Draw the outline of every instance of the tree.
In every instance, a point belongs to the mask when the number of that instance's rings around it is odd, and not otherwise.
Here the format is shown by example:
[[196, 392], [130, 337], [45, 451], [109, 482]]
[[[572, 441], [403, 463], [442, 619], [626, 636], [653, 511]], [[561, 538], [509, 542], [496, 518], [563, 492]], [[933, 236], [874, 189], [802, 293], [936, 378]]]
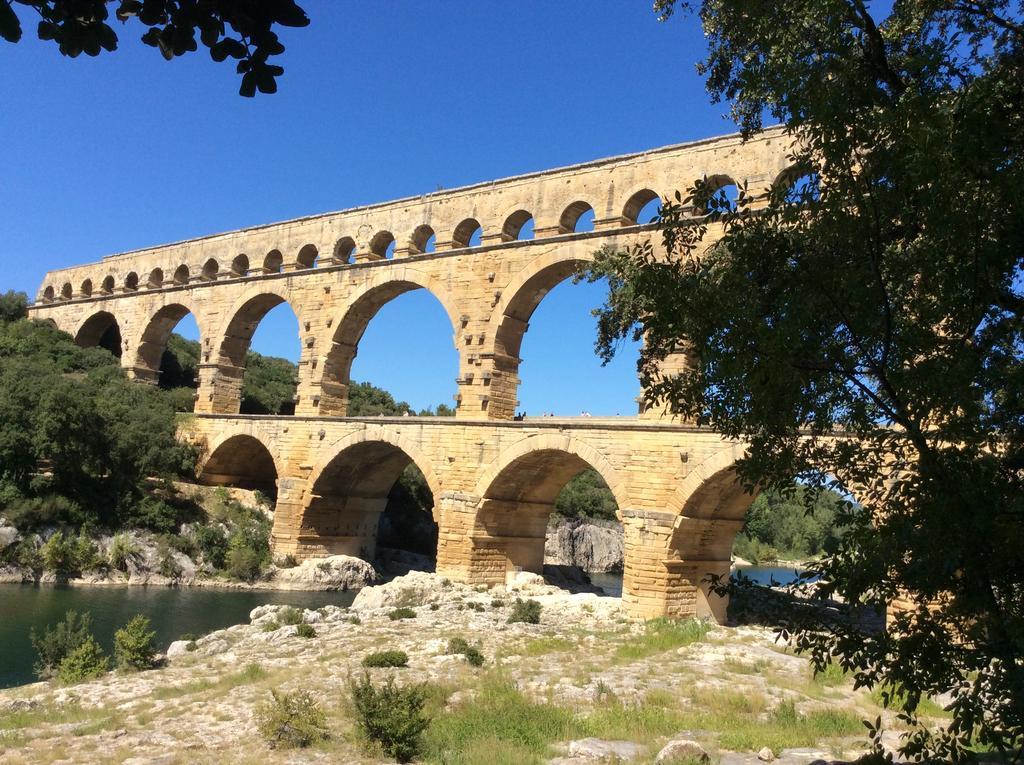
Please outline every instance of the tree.
[[195, 449], [178, 441], [174, 410], [165, 391], [128, 381], [114, 356], [102, 348], [79, 348], [70, 336], [43, 322], [23, 319], [0, 323], [0, 511], [17, 518], [24, 529], [44, 524], [117, 526], [133, 519], [150, 489], [149, 480], [189, 474], [194, 467]]
[[[792, 0], [755, 4], [739, 0], [695, 2], [710, 48], [699, 68], [714, 99], [725, 99], [746, 136], [757, 133], [768, 116], [781, 122], [792, 144], [793, 180], [769, 190], [742, 188], [735, 210], [703, 179], [662, 206], [663, 254], [648, 244], [624, 252], [602, 251], [588, 276], [610, 278], [609, 298], [599, 313], [599, 351], [609, 358], [619, 337], [644, 336], [640, 369], [648, 400], [750, 445], [737, 470], [744, 483], [791, 492], [798, 477], [813, 490], [828, 486], [854, 493], [866, 511], [845, 507], [836, 516], [846, 532], [836, 549], [817, 564], [816, 599], [838, 599], [847, 614], [866, 605], [880, 609], [907, 593], [914, 608], [896, 615], [881, 634], [864, 634], [849, 621], [790, 615], [785, 629], [820, 667], [832, 657], [854, 672], [858, 683], [905, 689], [911, 730], [903, 751], [919, 759], [958, 759], [969, 743], [1004, 748], [1024, 745], [1024, 336], [1024, 111], [1024, 6], [1003, 1], [945, 0], [894, 3], [890, 16], [876, 20], [863, 0]], [[944, 692], [952, 693], [952, 722], [934, 736], [914, 716], [919, 699]], [[679, 349], [683, 338], [692, 354], [692, 368], [678, 375], [661, 375], [658, 362]], [[659, 1], [663, 14], [672, 12], [673, 0]]]
[[273, 93], [277, 90], [276, 78], [285, 72], [281, 66], [269, 63], [270, 57], [283, 53], [284, 47], [274, 30], [275, 26], [304, 27], [310, 23], [306, 13], [292, 0], [169, 0], [0, 0], [0, 38], [16, 44], [23, 36], [22, 22], [14, 8], [21, 8], [38, 17], [37, 35], [40, 39], [54, 41], [62, 54], [73, 58], [83, 53], [94, 56], [117, 49], [118, 36], [108, 22], [112, 5], [117, 20], [124, 24], [133, 18], [147, 28], [140, 39], [147, 45], [157, 48], [166, 60], [198, 50], [197, 35], [214, 61], [237, 60], [236, 70], [242, 77], [239, 94], [252, 98], [256, 92]]

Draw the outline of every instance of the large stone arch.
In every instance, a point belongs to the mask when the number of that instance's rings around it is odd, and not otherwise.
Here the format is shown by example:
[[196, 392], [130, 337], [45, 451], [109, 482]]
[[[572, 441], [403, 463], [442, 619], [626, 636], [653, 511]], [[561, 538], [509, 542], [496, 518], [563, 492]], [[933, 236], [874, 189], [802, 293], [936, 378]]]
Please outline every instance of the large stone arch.
[[734, 441], [694, 466], [671, 497], [667, 509], [675, 515], [664, 552], [663, 563], [667, 580], [665, 609], [672, 615], [712, 618], [722, 623], [725, 619], [728, 601], [710, 591], [709, 576], [728, 577], [731, 567], [731, 553], [735, 536], [742, 528], [746, 513], [758, 492], [749, 493], [738, 479], [735, 469], [736, 462], [746, 454], [747, 445]]
[[435, 278], [411, 268], [402, 268], [381, 274], [367, 282], [359, 292], [344, 307], [318, 361], [318, 376], [313, 383], [314, 390], [307, 411], [329, 416], [344, 416], [347, 412], [351, 366], [358, 352], [358, 345], [369, 324], [383, 306], [405, 293], [423, 288], [438, 301], [447, 314], [452, 330], [452, 341], [456, 351], [461, 351], [455, 338], [461, 315], [453, 296], [444, 284]]
[[134, 357], [131, 367], [132, 373], [136, 379], [152, 382], [158, 382], [163, 354], [167, 348], [171, 335], [182, 319], [191, 313], [195, 318], [200, 331], [201, 354], [200, 363], [204, 362], [208, 350], [201, 345], [206, 337], [201, 316], [197, 314], [188, 296], [180, 293], [176, 302], [163, 304], [150, 316], [134, 345]]
[[345, 554], [372, 560], [376, 551], [376, 537], [378, 521], [386, 506], [391, 489], [407, 466], [414, 463], [422, 473], [435, 500], [432, 512], [435, 522], [440, 520], [438, 501], [443, 490], [432, 463], [415, 443], [401, 435], [396, 427], [370, 425], [333, 443], [321, 451], [322, 457], [313, 468], [296, 517], [287, 519], [283, 513], [275, 521], [275, 536], [285, 536], [290, 530], [295, 540], [294, 552], [302, 557], [336, 554]]
[[503, 584], [510, 573], [521, 570], [539, 573], [543, 571], [544, 552], [547, 526], [558, 494], [575, 475], [590, 467], [603, 476], [621, 509], [627, 506], [625, 486], [617, 470], [598, 450], [579, 439], [560, 433], [531, 435], [505, 449], [481, 474], [474, 493], [479, 499], [471, 524], [472, 555], [481, 559], [473, 565], [478, 572], [483, 572], [486, 584]]
[[88, 316], [81, 324], [75, 332], [75, 343], [82, 347], [102, 347], [109, 351], [118, 358], [122, 357], [123, 343], [121, 329], [119, 323], [114, 315], [108, 311], [100, 310]]
[[[297, 339], [302, 347], [303, 314], [299, 306], [292, 302], [288, 289], [274, 289], [271, 285], [257, 284], [243, 292], [225, 315], [219, 330], [211, 338], [216, 345], [208, 366], [204, 364], [201, 374], [203, 378], [200, 405], [196, 411], [234, 414], [240, 411], [243, 381], [246, 363], [246, 355], [257, 327], [269, 311], [283, 303], [287, 303], [298, 321], [299, 333]], [[300, 360], [299, 369], [301, 378], [303, 365]]]
[[261, 438], [247, 429], [239, 429], [231, 432], [224, 432], [207, 448], [206, 453], [199, 466], [198, 474], [200, 483], [217, 486], [231, 486], [246, 489], [257, 489], [272, 497], [276, 496], [278, 479], [281, 474], [281, 468], [277, 457]]
[[516, 409], [521, 347], [531, 317], [543, 299], [553, 288], [573, 275], [580, 267], [593, 260], [593, 246], [586, 241], [560, 244], [533, 259], [517, 273], [501, 292], [498, 300], [490, 315], [487, 337], [490, 341], [492, 353], [488, 417], [500, 419], [512, 419]]

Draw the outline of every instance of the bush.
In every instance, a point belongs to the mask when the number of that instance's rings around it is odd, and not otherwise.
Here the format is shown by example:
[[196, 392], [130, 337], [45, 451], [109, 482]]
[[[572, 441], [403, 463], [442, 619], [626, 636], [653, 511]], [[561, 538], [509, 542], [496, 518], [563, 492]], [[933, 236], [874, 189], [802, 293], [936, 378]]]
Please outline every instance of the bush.
[[297, 625], [296, 635], [303, 638], [307, 638], [307, 639], [316, 637], [316, 632], [312, 625], [305, 623], [301, 623]]
[[416, 613], [412, 608], [406, 607], [401, 607], [395, 609], [388, 614], [388, 618], [393, 621], [398, 620], [416, 618]]
[[129, 567], [129, 563], [137, 561], [142, 553], [139, 546], [128, 533], [117, 533], [112, 539], [107, 555], [107, 562], [112, 569], [127, 572]]
[[446, 651], [447, 654], [464, 654], [470, 647], [468, 641], [461, 637], [454, 637], [449, 640]]
[[275, 631], [279, 629], [281, 625], [277, 621], [273, 620], [264, 624], [262, 628], [262, 632], [271, 632]]
[[464, 638], [460, 637], [450, 638], [445, 652], [450, 655], [456, 654], [460, 654], [464, 656], [468, 663], [476, 667], [482, 666], [485, 660], [484, 656], [478, 648], [469, 644]]
[[61, 576], [69, 576], [95, 567], [100, 563], [95, 544], [84, 535], [80, 534], [76, 537], [66, 536], [62, 531], [56, 531], [40, 549], [44, 568], [51, 570]]
[[52, 627], [47, 627], [40, 636], [33, 627], [30, 633], [30, 640], [37, 655], [37, 660], [34, 665], [34, 670], [39, 679], [47, 679], [55, 676], [62, 661], [71, 653], [91, 638], [91, 618], [88, 613], [80, 614], [72, 609], [65, 613], [63, 620]]
[[142, 670], [152, 667], [156, 649], [155, 644], [156, 632], [149, 630], [150, 620], [141, 614], [135, 616], [123, 627], [115, 632], [114, 639], [115, 658], [118, 668], [126, 670]]
[[232, 536], [225, 559], [226, 569], [229, 576], [242, 581], [251, 582], [255, 580], [260, 576], [264, 563], [264, 556], [261, 552], [246, 544], [242, 537]]
[[14, 554], [15, 559], [18, 565], [28, 568], [35, 572], [41, 571], [43, 567], [43, 561], [40, 548], [35, 537], [22, 539], [17, 545]]
[[350, 692], [356, 718], [357, 728], [362, 737], [379, 745], [384, 753], [403, 763], [408, 762], [418, 755], [422, 747], [421, 738], [430, 721], [423, 711], [426, 698], [425, 685], [396, 686], [393, 678], [389, 678], [381, 687], [375, 687], [367, 673], [360, 681], [350, 681]]
[[63, 683], [70, 684], [100, 677], [109, 670], [109, 658], [103, 652], [101, 648], [92, 635], [88, 635], [84, 641], [61, 660], [57, 670], [58, 679]]
[[288, 625], [296, 625], [302, 623], [302, 612], [295, 608], [290, 606], [286, 606], [278, 611], [277, 619], [281, 624]]
[[404, 651], [398, 650], [386, 650], [368, 654], [362, 661], [362, 666], [375, 668], [382, 667], [406, 667], [408, 664], [408, 656]]
[[196, 544], [202, 555], [202, 561], [216, 569], [223, 569], [228, 549], [228, 539], [222, 528], [216, 525], [205, 525], [196, 527], [195, 534]]
[[533, 624], [539, 624], [541, 611], [542, 607], [540, 603], [532, 599], [524, 600], [520, 598], [516, 598], [507, 621], [509, 623], [515, 623], [519, 622]]
[[329, 733], [326, 727], [326, 717], [315, 700], [308, 691], [300, 690], [290, 693], [279, 693], [271, 689], [271, 699], [260, 704], [255, 711], [257, 729], [271, 748], [303, 748], [329, 737]]

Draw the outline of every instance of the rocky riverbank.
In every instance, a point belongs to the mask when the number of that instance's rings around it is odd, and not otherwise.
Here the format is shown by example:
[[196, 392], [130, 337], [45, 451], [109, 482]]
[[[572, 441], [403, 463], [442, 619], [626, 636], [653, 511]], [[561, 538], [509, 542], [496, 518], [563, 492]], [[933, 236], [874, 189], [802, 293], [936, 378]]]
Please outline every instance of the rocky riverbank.
[[[10, 554], [6, 563], [2, 562], [6, 553], [13, 550], [27, 537], [0, 518], [0, 583], [61, 583], [79, 585], [200, 586], [248, 589], [283, 590], [346, 590], [358, 589], [413, 570], [432, 570], [434, 561], [430, 557], [382, 547], [374, 564], [345, 556], [334, 556], [294, 565], [280, 559], [265, 567], [257, 577], [247, 580], [232, 579], [202, 559], [168, 547], [159, 534], [143, 531], [128, 531], [118, 535], [102, 535], [92, 539], [94, 567], [72, 572], [59, 572], [38, 566], [19, 564]], [[621, 525], [613, 522], [568, 520], [560, 519], [548, 526], [544, 564], [562, 570], [560, 575], [579, 585], [585, 582], [577, 574], [568, 574], [572, 569], [592, 573], [621, 572], [623, 565], [623, 535]], [[118, 543], [128, 546], [132, 551], [117, 567], [111, 564]], [[48, 533], [30, 534], [40, 548]], [[187, 536], [189, 529], [182, 529], [182, 536]]]
[[[376, 681], [394, 675], [400, 684], [428, 683], [432, 722], [425, 735], [423, 757], [432, 762], [495, 763], [697, 762], [705, 758], [730, 765], [771, 761], [789, 764], [853, 759], [864, 747], [860, 718], [874, 718], [880, 710], [865, 692], [857, 692], [842, 674], [814, 679], [805, 660], [774, 641], [772, 633], [759, 628], [723, 628], [695, 623], [636, 622], [625, 619], [618, 600], [589, 593], [571, 594], [524, 573], [507, 589], [470, 588], [418, 571], [360, 592], [350, 609], [329, 607], [300, 614], [316, 635], [304, 639], [276, 605], [255, 608], [248, 623], [171, 645], [163, 667], [135, 674], [111, 673], [98, 680], [64, 688], [50, 681], [0, 692], [0, 761], [12, 765], [35, 763], [125, 763], [147, 765], [184, 763], [387, 762], [357, 738], [347, 692], [348, 679], [362, 674], [361, 661], [371, 651], [394, 649], [408, 653], [408, 668], [368, 670]], [[254, 708], [274, 691], [301, 689], [310, 691], [326, 712], [331, 739], [301, 753], [270, 749], [255, 730]], [[538, 624], [508, 622], [515, 598], [532, 598], [542, 606]], [[447, 651], [449, 640], [458, 636], [477, 646], [486, 659], [479, 669]], [[411, 618], [393, 618], [398, 607], [411, 609]]]

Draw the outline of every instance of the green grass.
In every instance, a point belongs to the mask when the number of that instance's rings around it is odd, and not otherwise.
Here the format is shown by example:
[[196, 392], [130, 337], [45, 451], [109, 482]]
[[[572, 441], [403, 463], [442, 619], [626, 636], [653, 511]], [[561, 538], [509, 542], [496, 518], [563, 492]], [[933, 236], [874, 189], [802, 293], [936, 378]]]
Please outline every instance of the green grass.
[[226, 691], [239, 686], [256, 682], [267, 677], [268, 673], [259, 664], [251, 663], [240, 671], [217, 679], [203, 679], [193, 680], [181, 685], [154, 689], [151, 695], [153, 699], [164, 700], [199, 693], [209, 690]]
[[38, 727], [42, 725], [59, 725], [73, 723], [93, 723], [106, 717], [107, 713], [99, 709], [86, 710], [82, 708], [80, 704], [73, 702], [62, 704], [43, 704], [28, 710], [13, 711], [0, 715], [0, 731], [12, 731]]
[[[877, 685], [870, 691], [870, 697], [873, 703], [880, 707], [887, 708], [901, 712], [907, 711], [907, 693], [901, 689], [892, 690], [892, 686], [882, 685]], [[950, 718], [951, 714], [930, 698], [922, 697], [919, 702], [915, 711], [919, 716], [945, 718]], [[888, 704], [886, 697], [888, 691]]]
[[629, 661], [641, 659], [656, 654], [703, 641], [711, 627], [703, 620], [693, 619], [683, 621], [664, 618], [649, 620], [645, 625], [645, 630], [642, 635], [629, 638], [629, 642], [622, 645], [616, 650], [616, 658]]
[[571, 712], [563, 707], [530, 701], [507, 679], [497, 674], [484, 676], [477, 689], [477, 694], [472, 702], [435, 716], [424, 737], [424, 756], [427, 761], [444, 763], [448, 765], [470, 765], [474, 763], [543, 763], [549, 756], [549, 747], [552, 742], [567, 740], [578, 735], [581, 729]]
[[754, 675], [759, 674], [765, 669], [769, 667], [771, 663], [764, 659], [759, 659], [752, 662], [745, 662], [736, 658], [728, 657], [723, 662], [723, 668], [727, 671], [734, 674]]
[[574, 647], [574, 643], [564, 638], [552, 636], [547, 636], [532, 639], [525, 644], [522, 650], [522, 655], [529, 656], [540, 656], [555, 652], [567, 651]]
[[848, 677], [848, 673], [837, 663], [829, 662], [822, 671], [813, 673], [812, 680], [815, 684], [826, 687], [835, 687], [844, 684]]

